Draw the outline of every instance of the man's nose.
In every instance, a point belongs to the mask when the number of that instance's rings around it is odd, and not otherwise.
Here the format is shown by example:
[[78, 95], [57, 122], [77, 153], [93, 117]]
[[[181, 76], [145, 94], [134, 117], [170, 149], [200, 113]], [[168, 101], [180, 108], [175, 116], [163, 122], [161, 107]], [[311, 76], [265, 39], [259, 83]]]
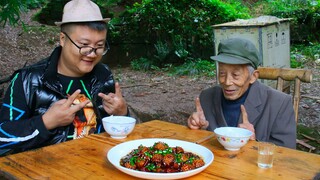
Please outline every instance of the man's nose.
[[96, 57], [97, 56], [96, 51], [96, 49], [94, 49], [86, 56], [91, 57]]
[[232, 85], [233, 83], [233, 79], [231, 75], [226, 75], [225, 80], [225, 85]]

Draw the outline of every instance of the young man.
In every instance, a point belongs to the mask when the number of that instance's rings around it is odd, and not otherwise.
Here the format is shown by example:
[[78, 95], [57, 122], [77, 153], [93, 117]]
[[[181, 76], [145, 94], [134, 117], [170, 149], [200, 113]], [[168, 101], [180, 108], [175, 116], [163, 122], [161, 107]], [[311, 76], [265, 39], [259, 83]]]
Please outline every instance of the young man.
[[201, 92], [200, 97], [196, 99], [196, 111], [188, 118], [188, 126], [192, 129], [207, 129], [212, 131], [216, 128], [225, 126], [240, 127], [248, 129], [255, 134], [250, 139], [262, 141], [269, 141], [281, 146], [292, 148], [296, 148], [296, 125], [291, 96], [284, 93], [280, 92], [257, 81], [259, 74], [257, 69], [260, 59], [258, 51], [250, 41], [238, 38], [231, 38], [220, 42], [218, 49], [219, 54], [210, 58], [218, 62], [217, 73], [219, 85], [205, 90]]
[[14, 152], [19, 152], [62, 142], [71, 139], [81, 138], [92, 133], [99, 133], [103, 131], [101, 119], [106, 116], [113, 115], [128, 115], [128, 109], [125, 101], [122, 96], [119, 84], [114, 82], [113, 75], [108, 67], [100, 62], [101, 58], [109, 50], [106, 46], [106, 40], [107, 30], [106, 23], [110, 20], [102, 17], [100, 10], [96, 4], [88, 0], [72, 0], [65, 5], [62, 21], [55, 23], [61, 28], [60, 39], [60, 46], [56, 48], [49, 57], [35, 64], [17, 71], [13, 74], [11, 83], [6, 93], [0, 112], [0, 149], [10, 149]]

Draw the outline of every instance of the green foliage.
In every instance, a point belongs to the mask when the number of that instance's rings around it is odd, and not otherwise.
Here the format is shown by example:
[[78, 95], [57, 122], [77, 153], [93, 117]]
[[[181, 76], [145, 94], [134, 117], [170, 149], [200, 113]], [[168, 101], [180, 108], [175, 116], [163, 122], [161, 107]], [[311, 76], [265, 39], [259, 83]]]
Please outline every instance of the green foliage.
[[50, 25], [55, 25], [54, 22], [58, 22], [61, 21], [62, 17], [63, 9], [64, 5], [70, 0], [51, 0], [37, 13], [34, 15], [34, 19], [40, 23]]
[[320, 51], [320, 44], [316, 44], [310, 43], [308, 45], [300, 44], [292, 45], [291, 48], [291, 67], [294, 68], [303, 68], [306, 63], [319, 59]]
[[141, 58], [131, 61], [131, 68], [135, 70], [150, 71], [154, 71], [152, 70], [166, 72], [170, 75], [183, 76], [197, 76], [214, 77], [215, 75], [215, 64], [213, 61], [203, 60], [202, 59], [190, 60], [190, 59], [180, 65], [172, 66], [172, 64], [167, 64], [165, 65], [161, 68], [155, 65], [155, 63], [151, 60], [144, 58]]
[[316, 42], [320, 42], [320, 0], [265, 0], [256, 4], [254, 9], [259, 9], [261, 10], [260, 14], [265, 14], [275, 16], [279, 18], [293, 18], [290, 22], [291, 30], [291, 38], [293, 42], [302, 43]]
[[[169, 63], [182, 63], [189, 59], [204, 58], [204, 52], [212, 50], [213, 41], [212, 38], [213, 33], [211, 25], [231, 21], [240, 18], [246, 18], [250, 17], [248, 13], [250, 11], [235, 0], [233, 4], [226, 3], [218, 0], [196, 0], [192, 1], [188, 0], [173, 1], [165, 0], [142, 0], [141, 4], [136, 2], [133, 6], [127, 7], [127, 11], [122, 14], [119, 18], [114, 18], [111, 22], [111, 38], [119, 40], [126, 43], [141, 42], [154, 44], [155, 49], [149, 49], [146, 58], [151, 60], [160, 58], [162, 65]], [[166, 46], [166, 56], [154, 56], [153, 54], [160, 55], [159, 52], [165, 52], [164, 49], [160, 50], [160, 42]], [[120, 24], [123, 26], [118, 26]]]
[[10, 25], [14, 25], [17, 24], [20, 19], [20, 11], [26, 8], [26, 0], [25, 1], [11, 0], [4, 0], [0, 1], [0, 22], [1, 26], [4, 26], [7, 22], [8, 20]]
[[18, 24], [18, 23], [20, 20], [20, 13], [29, 9], [37, 8], [43, 5], [48, 0], [1, 0], [0, 3], [0, 26], [5, 26], [6, 23], [9, 22], [9, 24], [13, 26]]
[[171, 74], [181, 76], [185, 75], [190, 76], [197, 76], [214, 77], [215, 75], [215, 63], [212, 61], [198, 59], [196, 60], [191, 60], [187, 61], [181, 65], [173, 68], [172, 67]]
[[304, 67], [303, 62], [299, 60], [296, 56], [292, 56], [291, 54], [290, 65], [290, 67], [293, 68], [303, 68]]
[[319, 57], [320, 51], [320, 44], [315, 44], [311, 43], [308, 45], [293, 45], [292, 48], [294, 48], [298, 50], [300, 50], [301, 54], [305, 55], [306, 56], [310, 58], [308, 59], [314, 60], [318, 59], [316, 57], [320, 58]]
[[33, 9], [42, 7], [49, 1], [47, 0], [29, 0], [25, 3], [27, 3], [27, 8], [29, 9]]
[[170, 52], [170, 50], [167, 43], [165, 41], [164, 43], [160, 41], [159, 41], [154, 45], [157, 52], [156, 56], [155, 54], [154, 56], [157, 61], [158, 59], [158, 61], [161, 65], [161, 62], [163, 62], [169, 54]]
[[154, 66], [152, 61], [151, 61], [148, 59], [141, 57], [141, 58], [134, 60], [133, 60], [130, 62], [131, 66], [132, 69], [134, 70], [138, 70], [147, 71], [152, 69], [152, 66]]

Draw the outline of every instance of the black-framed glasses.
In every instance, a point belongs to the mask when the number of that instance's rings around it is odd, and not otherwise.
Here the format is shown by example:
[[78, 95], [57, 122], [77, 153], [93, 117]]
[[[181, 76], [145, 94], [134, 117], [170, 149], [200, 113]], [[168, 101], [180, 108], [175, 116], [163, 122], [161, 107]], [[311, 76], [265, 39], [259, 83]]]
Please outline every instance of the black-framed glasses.
[[67, 33], [63, 32], [62, 33], [66, 35], [66, 36], [72, 43], [73, 44], [79, 49], [79, 53], [82, 55], [86, 56], [92, 53], [93, 52], [97, 55], [105, 55], [108, 51], [110, 48], [108, 43], [107, 40], [104, 47], [101, 47], [95, 48], [88, 46], [83, 46], [81, 47], [76, 44], [68, 35]]

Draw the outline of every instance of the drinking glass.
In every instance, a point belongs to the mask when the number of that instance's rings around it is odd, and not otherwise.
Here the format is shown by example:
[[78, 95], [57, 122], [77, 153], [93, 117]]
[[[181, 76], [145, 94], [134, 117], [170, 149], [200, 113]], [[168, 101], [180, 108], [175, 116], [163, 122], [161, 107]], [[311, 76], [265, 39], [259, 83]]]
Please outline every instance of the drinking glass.
[[275, 144], [274, 144], [270, 142], [259, 142], [258, 147], [258, 158], [257, 162], [259, 167], [262, 168], [271, 168], [273, 166], [274, 152], [275, 148]]

